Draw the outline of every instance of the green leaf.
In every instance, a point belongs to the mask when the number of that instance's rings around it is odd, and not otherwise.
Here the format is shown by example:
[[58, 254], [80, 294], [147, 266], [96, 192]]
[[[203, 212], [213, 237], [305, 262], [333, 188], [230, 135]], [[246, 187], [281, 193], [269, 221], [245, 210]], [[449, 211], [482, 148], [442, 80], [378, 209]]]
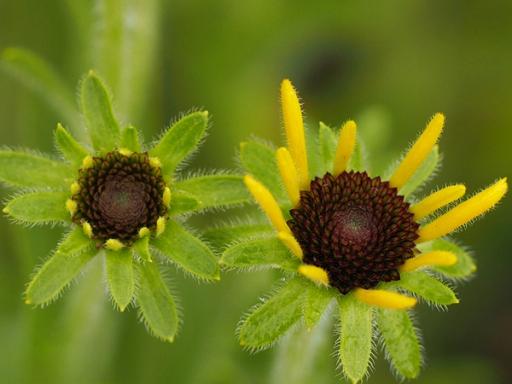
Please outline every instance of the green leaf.
[[195, 112], [185, 116], [172, 125], [163, 135], [154, 148], [150, 150], [150, 155], [159, 158], [162, 164], [163, 174], [169, 176], [173, 174], [179, 164], [184, 160], [192, 153], [196, 150], [205, 134], [208, 121], [208, 112], [203, 111], [199, 112]]
[[8, 214], [15, 219], [25, 223], [45, 223], [59, 221], [63, 222], [70, 221], [70, 214], [66, 211], [65, 206], [66, 200], [70, 197], [69, 193], [61, 192], [34, 192], [18, 196], [9, 201], [3, 212]]
[[215, 228], [210, 228], [204, 231], [203, 235], [206, 240], [217, 247], [222, 248], [232, 244], [236, 241], [240, 242], [252, 238], [257, 237], [270, 236], [274, 234], [275, 230], [267, 224], [245, 223], [247, 224], [235, 224], [227, 225]]
[[373, 342], [373, 331], [372, 326], [373, 308], [370, 306], [355, 299], [354, 295], [350, 295], [339, 298], [340, 330], [339, 356], [343, 369], [344, 374], [354, 383], [359, 382], [366, 375], [370, 364]]
[[366, 157], [367, 157], [364, 143], [363, 143], [361, 135], [357, 135], [356, 143], [355, 146], [354, 151], [350, 159], [348, 166], [348, 170], [359, 171], [369, 171], [367, 162]]
[[57, 148], [61, 153], [65, 159], [69, 161], [72, 165], [78, 168], [81, 167], [82, 161], [89, 153], [81, 144], [77, 142], [67, 130], [59, 123], [54, 133], [55, 137], [55, 141]]
[[135, 152], [140, 152], [141, 148], [139, 134], [138, 130], [133, 126], [129, 125], [122, 130], [121, 135], [121, 143], [120, 147], [128, 149]]
[[137, 266], [139, 285], [137, 290], [136, 299], [140, 310], [140, 314], [150, 332], [159, 338], [166, 341], [173, 342], [178, 329], [179, 321], [178, 312], [174, 298], [162, 278], [160, 272], [156, 263], [146, 263]]
[[424, 272], [416, 271], [415, 272], [401, 273], [400, 280], [395, 284], [421, 297], [430, 303], [437, 305], [447, 305], [459, 303], [459, 301], [453, 291], [447, 286], [438, 280]]
[[305, 137], [306, 141], [306, 149], [308, 160], [308, 165], [310, 177], [312, 179], [316, 176], [324, 176], [321, 172], [323, 165], [323, 161], [318, 150], [318, 134], [315, 130], [310, 129], [308, 125], [305, 125], [304, 130]]
[[301, 308], [302, 296], [304, 287], [302, 279], [293, 279], [262, 304], [255, 307], [245, 319], [242, 324], [239, 330], [239, 339], [242, 346], [254, 349], [261, 349], [269, 346], [281, 336], [295, 323], [300, 319], [302, 313]]
[[242, 242], [227, 248], [221, 258], [220, 263], [228, 267], [247, 268], [259, 266], [278, 267], [290, 270], [297, 270], [300, 260], [291, 253], [280, 240], [274, 237], [267, 238], [258, 238]]
[[412, 322], [407, 311], [391, 309], [377, 309], [377, 323], [384, 342], [384, 345], [387, 356], [395, 370], [402, 376], [411, 379], [418, 377], [422, 361], [420, 344]]
[[455, 265], [443, 267], [436, 267], [434, 269], [449, 278], [458, 279], [466, 278], [474, 273], [477, 268], [475, 263], [469, 252], [465, 250], [460, 246], [453, 242], [445, 239], [438, 239], [431, 242], [419, 244], [418, 247], [422, 252], [427, 252], [435, 250], [446, 251], [453, 252], [457, 257], [457, 262]]
[[106, 250], [106, 266], [107, 280], [112, 297], [119, 308], [122, 313], [130, 303], [133, 297], [135, 289], [135, 283], [133, 263], [133, 259], [130, 249], [122, 249], [117, 251]]
[[253, 176], [264, 185], [265, 185], [280, 204], [284, 203], [289, 204], [288, 197], [282, 186], [279, 172], [276, 160], [275, 150], [264, 144], [257, 142], [252, 141], [242, 143], [240, 144], [240, 161], [245, 171]]
[[104, 153], [112, 150], [118, 146], [120, 135], [120, 128], [112, 110], [111, 99], [107, 91], [105, 86], [94, 72], [91, 70], [81, 83], [81, 107], [91, 139], [93, 145], [96, 150]]
[[199, 239], [193, 235], [176, 222], [170, 219], [166, 225], [166, 229], [160, 236], [153, 240], [151, 244], [159, 251], [170, 260], [176, 263], [186, 271], [201, 279], [220, 279], [218, 262], [216, 258], [208, 247]]
[[26, 86], [40, 95], [44, 101], [48, 103], [68, 124], [76, 124], [80, 120], [79, 115], [74, 105], [74, 95], [72, 91], [64, 82], [53, 68], [43, 59], [34, 53], [24, 49], [14, 47], [5, 49], [2, 54], [0, 62], [0, 68], [17, 79]]
[[195, 211], [199, 209], [200, 203], [195, 197], [188, 193], [183, 191], [171, 191], [171, 200], [169, 210], [169, 215], [173, 216], [191, 212]]
[[91, 240], [84, 235], [81, 229], [77, 227], [68, 235], [58, 247], [54, 253], [43, 265], [37, 272], [29, 284], [25, 294], [27, 304], [43, 305], [48, 303], [58, 297], [60, 293], [77, 275], [80, 271], [98, 252]]
[[139, 257], [146, 262], [152, 262], [152, 258], [150, 253], [149, 246], [150, 236], [144, 236], [144, 237], [134, 242], [133, 247], [134, 250]]
[[322, 316], [331, 302], [335, 297], [336, 293], [330, 288], [320, 287], [313, 283], [308, 282], [308, 288], [304, 291], [303, 302], [303, 314], [306, 326], [308, 330], [313, 329], [320, 320]]
[[196, 209], [202, 209], [240, 204], [247, 202], [249, 198], [248, 192], [242, 180], [242, 176], [232, 175], [207, 175], [190, 178], [176, 183], [174, 187], [178, 190], [183, 191], [192, 196], [200, 203]]
[[431, 179], [440, 165], [440, 158], [439, 149], [437, 145], [436, 145], [424, 161], [416, 171], [401, 189], [399, 193], [404, 196], [407, 197]]
[[333, 172], [333, 167], [334, 159], [338, 140], [337, 136], [333, 130], [322, 122], [320, 122], [319, 129], [319, 138], [318, 138], [320, 158], [321, 158], [323, 162], [323, 166], [322, 173]]
[[73, 172], [69, 166], [61, 162], [55, 161], [45, 157], [28, 152], [19, 152], [8, 150], [0, 150], [0, 180], [9, 185], [20, 187], [43, 188], [68, 189], [67, 182], [71, 183]]

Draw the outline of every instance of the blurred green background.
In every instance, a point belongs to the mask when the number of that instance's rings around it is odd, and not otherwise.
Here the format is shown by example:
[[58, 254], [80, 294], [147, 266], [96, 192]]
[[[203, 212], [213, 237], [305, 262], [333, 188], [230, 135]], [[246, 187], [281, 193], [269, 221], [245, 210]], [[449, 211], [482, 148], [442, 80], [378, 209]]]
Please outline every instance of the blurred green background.
[[[335, 127], [348, 118], [360, 119], [373, 148], [380, 147], [380, 159], [393, 160], [437, 110], [447, 114], [447, 129], [441, 144], [445, 166], [434, 182], [441, 185], [451, 181], [466, 182], [471, 192], [501, 176], [512, 175], [512, 3], [508, 1], [389, 1], [383, 2], [276, 0], [160, 0], [0, 0], [0, 49], [15, 46], [27, 47], [49, 61], [70, 88], [71, 99], [78, 80], [87, 69], [95, 68], [112, 87], [119, 117], [142, 128], [147, 139], [153, 138], [175, 115], [199, 106], [209, 110], [213, 119], [210, 135], [200, 154], [190, 163], [194, 167], [231, 168], [238, 143], [253, 134], [276, 141], [281, 139], [278, 89], [281, 78], [290, 76], [302, 95], [310, 127], [314, 130], [320, 120]], [[0, 228], [0, 383], [196, 383], [200, 384], [339, 383], [342, 377], [334, 371], [333, 339], [304, 340], [300, 349], [318, 349], [312, 377], [293, 380], [293, 373], [301, 364], [276, 368], [274, 360], [277, 350], [251, 355], [238, 346], [233, 332], [242, 313], [270, 288], [277, 276], [267, 272], [244, 274], [225, 273], [220, 284], [200, 284], [172, 269], [173, 284], [181, 296], [185, 322], [177, 341], [171, 346], [148, 336], [133, 310], [121, 315], [113, 310], [96, 276], [86, 275], [56, 303], [45, 309], [32, 309], [22, 303], [21, 294], [32, 270], [52, 248], [62, 231], [56, 228], [19, 228], [1, 217]], [[512, 265], [507, 236], [511, 230], [512, 203], [509, 195], [497, 210], [457, 237], [474, 249], [480, 270], [472, 281], [458, 288], [462, 303], [443, 313], [420, 307], [417, 316], [426, 350], [426, 367], [417, 383], [512, 383], [512, 291], [509, 284]], [[0, 141], [1, 145], [32, 147], [44, 151], [52, 151], [52, 132], [58, 120], [80, 130], [80, 122], [53, 109], [47, 98], [39, 96], [4, 71], [0, 73]], [[369, 383], [392, 383], [396, 381], [379, 352]], [[10, 194], [2, 188], [1, 198]]]

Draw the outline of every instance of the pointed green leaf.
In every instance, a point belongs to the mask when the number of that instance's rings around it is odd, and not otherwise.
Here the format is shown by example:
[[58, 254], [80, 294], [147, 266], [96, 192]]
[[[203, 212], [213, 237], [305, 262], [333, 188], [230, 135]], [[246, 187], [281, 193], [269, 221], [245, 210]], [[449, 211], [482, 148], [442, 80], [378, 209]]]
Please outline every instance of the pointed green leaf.
[[154, 148], [150, 150], [150, 155], [159, 158], [162, 164], [163, 174], [169, 177], [173, 174], [179, 164], [195, 151], [199, 145], [205, 134], [208, 122], [208, 112], [202, 111], [200, 112], [195, 112], [185, 116], [173, 124], [163, 135]]
[[9, 201], [3, 211], [18, 221], [25, 223], [43, 223], [59, 221], [70, 221], [70, 214], [65, 208], [65, 203], [71, 194], [64, 192], [34, 192], [18, 196]]
[[353, 295], [345, 296], [338, 300], [339, 303], [340, 325], [339, 358], [342, 365], [344, 374], [354, 383], [359, 382], [366, 375], [370, 364], [373, 342], [373, 330], [372, 326], [373, 308], [370, 306], [355, 299]]
[[221, 264], [231, 267], [242, 268], [240, 269], [259, 266], [276, 267], [296, 271], [300, 262], [298, 258], [292, 255], [290, 251], [286, 248], [280, 240], [275, 237], [269, 237], [267, 238], [260, 238], [249, 240], [239, 243], [227, 248], [223, 254], [220, 261]]
[[240, 242], [251, 238], [267, 236], [268, 237], [274, 234], [275, 230], [267, 224], [256, 224], [248, 223], [246, 224], [233, 224], [205, 230], [203, 234], [207, 241], [219, 248], [225, 247], [231, 245], [236, 241]]
[[351, 157], [348, 165], [348, 169], [350, 170], [363, 172], [364, 171], [369, 171], [367, 162], [367, 158], [365, 146], [362, 140], [361, 135], [357, 135], [356, 143], [355, 146], [354, 151]]
[[304, 287], [302, 279], [293, 279], [262, 304], [255, 307], [243, 322], [239, 330], [239, 339], [242, 346], [253, 349], [258, 349], [268, 347], [287, 331], [290, 327], [300, 319], [301, 315], [301, 308], [302, 296]]
[[313, 329], [320, 320], [329, 305], [335, 297], [336, 293], [330, 288], [321, 287], [308, 281], [307, 288], [304, 292], [303, 301], [303, 314], [306, 326], [308, 330]]
[[321, 172], [323, 165], [323, 161], [318, 150], [318, 134], [316, 130], [310, 129], [308, 125], [305, 125], [304, 130], [306, 141], [306, 149], [308, 160], [309, 173], [311, 179], [316, 176], [324, 176]]
[[384, 342], [384, 345], [387, 356], [395, 370], [402, 376], [406, 378], [412, 379], [418, 376], [421, 366], [422, 359], [421, 356], [421, 350], [418, 337], [413, 324], [407, 311], [391, 309], [378, 309], [376, 313], [377, 323]]
[[447, 305], [459, 303], [459, 301], [453, 291], [447, 286], [438, 280], [424, 272], [416, 271], [415, 272], [401, 273], [400, 280], [396, 282], [397, 285], [421, 297], [430, 303], [438, 305]]
[[400, 190], [400, 194], [406, 197], [410, 195], [424, 184], [428, 182], [434, 175], [440, 164], [441, 157], [439, 153], [439, 149], [437, 145], [436, 145], [421, 165], [406, 183]]
[[133, 297], [135, 289], [135, 283], [133, 263], [133, 259], [131, 251], [127, 248], [116, 251], [106, 250], [106, 271], [108, 284], [111, 295], [122, 313], [130, 303]]
[[434, 269], [449, 278], [460, 279], [468, 277], [474, 273], [477, 268], [475, 263], [469, 252], [460, 246], [453, 242], [445, 239], [438, 239], [431, 242], [420, 244], [417, 247], [423, 252], [427, 252], [437, 250], [453, 252], [457, 257], [457, 262], [455, 265], [443, 267], [436, 267]]
[[48, 103], [68, 124], [76, 124], [80, 120], [79, 115], [74, 105], [74, 95], [72, 91], [64, 82], [52, 67], [43, 59], [31, 51], [19, 48], [9, 48], [3, 51], [0, 62], [0, 68], [17, 79], [26, 86], [40, 95], [44, 101]]
[[146, 262], [152, 262], [152, 258], [150, 253], [149, 246], [150, 236], [144, 236], [144, 237], [134, 242], [133, 247], [134, 250], [139, 257]]
[[61, 153], [65, 159], [69, 161], [72, 165], [79, 168], [82, 164], [82, 160], [89, 154], [87, 150], [79, 143], [75, 140], [69, 132], [59, 123], [54, 133], [55, 137], [55, 141], [57, 148]]
[[190, 178], [176, 183], [174, 187], [178, 190], [183, 191], [194, 197], [199, 203], [198, 209], [203, 209], [216, 207], [220, 207], [245, 203], [249, 200], [249, 195], [241, 176], [233, 175], [207, 175]]
[[198, 238], [193, 235], [179, 224], [172, 220], [168, 220], [165, 231], [160, 236], [153, 240], [151, 244], [168, 259], [176, 263], [186, 271], [199, 278], [206, 279], [220, 279], [219, 266], [216, 258], [208, 247]]
[[25, 294], [27, 304], [43, 305], [48, 303], [58, 297], [60, 293], [77, 275], [84, 266], [97, 254], [97, 250], [91, 240], [85, 236], [80, 228], [75, 228], [63, 241], [58, 247], [54, 253], [37, 272], [29, 284]]
[[139, 307], [141, 316], [150, 332], [160, 339], [171, 342], [173, 341], [178, 329], [179, 321], [178, 312], [175, 301], [163, 279], [156, 263], [147, 263], [137, 266], [139, 284], [136, 296], [137, 303]]
[[128, 149], [135, 152], [140, 152], [141, 148], [139, 134], [138, 130], [133, 126], [129, 125], [122, 130], [121, 137], [121, 143], [120, 147]]
[[333, 172], [333, 166], [334, 160], [337, 144], [337, 136], [333, 130], [322, 122], [320, 122], [319, 129], [319, 138], [318, 138], [320, 158], [321, 158], [323, 162], [323, 166], [322, 173]]
[[7, 150], [0, 150], [0, 180], [9, 185], [20, 187], [67, 189], [73, 177], [73, 172], [69, 166], [61, 162], [55, 161], [45, 157], [28, 152], [19, 152]]
[[200, 203], [195, 197], [188, 193], [183, 191], [171, 191], [171, 200], [169, 210], [169, 215], [173, 216], [193, 212], [199, 209]]
[[91, 139], [94, 148], [99, 152], [107, 152], [112, 150], [118, 146], [120, 135], [120, 129], [112, 108], [111, 99], [107, 91], [105, 86], [95, 73], [90, 71], [81, 83], [81, 107]]
[[266, 186], [279, 203], [289, 203], [288, 197], [282, 186], [279, 172], [276, 160], [275, 150], [264, 144], [257, 142], [251, 141], [249, 142], [245, 142], [240, 145], [240, 161], [245, 171], [255, 177], [255, 178]]

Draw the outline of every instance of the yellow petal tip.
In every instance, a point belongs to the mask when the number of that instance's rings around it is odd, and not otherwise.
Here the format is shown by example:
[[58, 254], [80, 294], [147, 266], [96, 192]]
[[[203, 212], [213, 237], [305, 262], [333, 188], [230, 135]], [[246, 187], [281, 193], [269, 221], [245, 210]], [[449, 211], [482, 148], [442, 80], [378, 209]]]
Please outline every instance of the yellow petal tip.
[[157, 219], [156, 228], [156, 236], [160, 236], [165, 230], [166, 225], [166, 221], [165, 217], [160, 217]]
[[160, 159], [157, 157], [150, 157], [149, 160], [150, 165], [155, 168], [161, 168], [162, 165]]
[[2, 210], [3, 213], [8, 214], [9, 212], [9, 210], [7, 206], [5, 206]]
[[122, 249], [125, 245], [120, 241], [117, 239], [108, 239], [105, 243], [105, 247], [110, 250], [114, 251], [118, 251]]
[[150, 233], [150, 229], [146, 227], [142, 227], [141, 229], [140, 227], [138, 234], [139, 238], [142, 238], [149, 235]]
[[88, 155], [89, 156], [85, 156], [82, 161], [82, 168], [85, 169], [92, 167], [94, 163], [94, 160], [92, 156]]
[[301, 264], [298, 269], [298, 273], [302, 275], [312, 281], [318, 284], [327, 286], [329, 283], [329, 278], [327, 272], [323, 269], [319, 267], [313, 265], [305, 264]]
[[130, 150], [126, 148], [120, 148], [118, 149], [118, 153], [119, 153], [124, 156], [130, 156], [133, 152]]
[[389, 309], [399, 309], [404, 310], [409, 309], [415, 306], [417, 302], [416, 298], [408, 296], [395, 292], [383, 290], [357, 288], [354, 292], [356, 298], [360, 301], [372, 306]]
[[85, 220], [82, 224], [82, 229], [84, 233], [87, 237], [92, 238], [93, 234], [92, 226], [86, 221]]
[[165, 206], [168, 207], [170, 206], [171, 196], [171, 191], [169, 187], [165, 187], [162, 198], [162, 200]]
[[65, 205], [67, 210], [70, 214], [72, 216], [74, 215], [77, 209], [77, 204], [75, 200], [69, 199], [68, 198]]

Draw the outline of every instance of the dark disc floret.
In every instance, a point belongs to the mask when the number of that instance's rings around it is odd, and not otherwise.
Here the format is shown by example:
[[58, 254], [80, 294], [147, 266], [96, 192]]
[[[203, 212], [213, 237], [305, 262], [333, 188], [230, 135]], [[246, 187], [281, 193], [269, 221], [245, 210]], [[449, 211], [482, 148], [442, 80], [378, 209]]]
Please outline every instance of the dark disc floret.
[[301, 191], [299, 206], [290, 211], [292, 219], [287, 222], [304, 253], [303, 262], [323, 268], [328, 273], [330, 284], [344, 294], [357, 287], [368, 289], [375, 287], [379, 282], [398, 280], [400, 276], [398, 269], [406, 260], [414, 255], [418, 226], [409, 210], [409, 205], [388, 182], [383, 182], [380, 177], [370, 178], [366, 172], [343, 172], [336, 177], [328, 173], [321, 178], [316, 178], [311, 182], [309, 191]]
[[104, 157], [92, 157], [92, 166], [80, 169], [78, 179], [79, 191], [71, 197], [77, 204], [77, 208], [73, 216], [73, 221], [78, 224], [89, 223], [92, 229], [92, 238], [102, 241], [117, 239], [128, 245], [136, 239], [141, 228], [146, 227], [151, 230], [155, 229], [158, 218], [167, 214], [167, 208], [163, 200], [163, 195], [166, 185], [161, 175], [160, 168], [153, 166], [147, 153], [138, 153], [124, 154], [115, 151], [107, 153]]

